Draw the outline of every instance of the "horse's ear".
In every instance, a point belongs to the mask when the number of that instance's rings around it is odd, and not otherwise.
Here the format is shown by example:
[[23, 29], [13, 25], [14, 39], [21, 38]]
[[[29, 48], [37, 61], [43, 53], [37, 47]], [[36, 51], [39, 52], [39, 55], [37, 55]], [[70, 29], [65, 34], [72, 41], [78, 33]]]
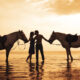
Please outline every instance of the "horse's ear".
[[23, 33], [23, 30], [20, 31]]
[[19, 30], [19, 32], [22, 32], [22, 30]]
[[53, 31], [52, 33], [54, 34], [56, 32]]
[[19, 31], [20, 33], [20, 30]]

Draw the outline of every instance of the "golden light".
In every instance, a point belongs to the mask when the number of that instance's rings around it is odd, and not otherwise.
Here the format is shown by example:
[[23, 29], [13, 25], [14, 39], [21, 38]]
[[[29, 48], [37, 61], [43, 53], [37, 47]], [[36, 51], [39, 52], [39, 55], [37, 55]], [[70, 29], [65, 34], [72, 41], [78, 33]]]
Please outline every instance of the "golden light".
[[[16, 0], [12, 0], [13, 1], [7, 0], [9, 1], [0, 1], [1, 5], [0, 6], [1, 13], [0, 11], [0, 26], [1, 26], [0, 30], [0, 34], [3, 35], [8, 34], [15, 31], [19, 30], [19, 29], [24, 31], [27, 37], [29, 38], [29, 35], [30, 31], [35, 31], [37, 29], [39, 30], [41, 34], [42, 34], [48, 39], [50, 36], [53, 30], [56, 31], [60, 32], [69, 33], [75, 34], [76, 33], [80, 34], [79, 28], [80, 26], [80, 6], [79, 8], [80, 1], [78, 0], [54, 0], [54, 3], [53, 0], [18, 0], [16, 3]], [[50, 50], [52, 50], [53, 46], [52, 45], [52, 49], [50, 46]], [[47, 43], [44, 42], [45, 46]], [[47, 47], [44, 48], [47, 49]], [[14, 3], [12, 2], [14, 1]]]

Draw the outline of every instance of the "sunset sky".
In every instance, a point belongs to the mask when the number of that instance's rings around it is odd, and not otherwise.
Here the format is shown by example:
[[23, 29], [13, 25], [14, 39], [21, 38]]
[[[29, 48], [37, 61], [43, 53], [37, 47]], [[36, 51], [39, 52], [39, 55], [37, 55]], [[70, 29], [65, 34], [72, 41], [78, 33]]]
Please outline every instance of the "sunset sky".
[[[31, 30], [32, 31], [39, 30], [41, 34], [43, 34], [48, 40], [53, 30], [57, 32], [61, 32], [74, 34], [78, 33], [76, 34], [80, 35], [80, 0], [0, 0], [0, 34], [3, 35], [8, 34], [15, 31], [22, 30], [25, 32], [27, 38], [29, 38], [29, 34]], [[50, 44], [44, 41], [43, 42], [44, 46], [44, 50], [54, 51], [55, 50], [65, 50], [60, 46], [50, 45]], [[29, 44], [28, 42], [26, 45], [28, 50]], [[55, 41], [54, 44], [56, 43], [60, 43], [57, 41]]]

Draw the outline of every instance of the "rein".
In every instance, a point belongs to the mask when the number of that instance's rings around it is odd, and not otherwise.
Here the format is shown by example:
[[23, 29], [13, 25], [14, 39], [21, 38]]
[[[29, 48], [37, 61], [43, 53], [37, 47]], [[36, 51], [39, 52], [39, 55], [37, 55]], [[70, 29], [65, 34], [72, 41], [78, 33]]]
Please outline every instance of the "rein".
[[[11, 49], [14, 50], [17, 48], [17, 46], [22, 45], [24, 45], [24, 49], [23, 50], [27, 49], [26, 48], [26, 44], [24, 43], [25, 44], [20, 44], [19, 40], [18, 39], [17, 44], [14, 48]], [[20, 50], [21, 48], [18, 47]]]
[[18, 45], [24, 45], [24, 49], [26, 49], [26, 44], [24, 43], [25, 44], [20, 44], [19, 39], [17, 42]]
[[[20, 44], [20, 41], [18, 39], [17, 44], [15, 47], [16, 48], [12, 48], [12, 50], [15, 50], [17, 47], [18, 44], [18, 46], [20, 45], [24, 45], [24, 49], [23, 50], [27, 49], [26, 48], [26, 44], [24, 43], [25, 44]], [[58, 46], [56, 45], [61, 46], [61, 44], [53, 44], [51, 45], [55, 45]], [[22, 48], [20, 48], [18, 47], [20, 49]]]
[[[19, 40], [18, 39], [17, 44], [15, 47], [11, 49], [13, 50], [17, 48], [17, 45], [20, 46], [18, 45], [24, 45], [24, 49], [22, 50], [26, 49], [26, 44], [24, 43], [25, 44], [20, 44]], [[18, 33], [16, 37], [18, 38]], [[21, 49], [19, 47], [18, 48]]]
[[[26, 46], [24, 42], [24, 44], [20, 44], [19, 39], [17, 42], [17, 45], [24, 45], [24, 49], [22, 50], [26, 49]], [[18, 38], [18, 33], [17, 36]], [[18, 48], [19, 48], [19, 47], [18, 46]]]
[[53, 44], [51, 45], [56, 45], [61, 46], [61, 44]]

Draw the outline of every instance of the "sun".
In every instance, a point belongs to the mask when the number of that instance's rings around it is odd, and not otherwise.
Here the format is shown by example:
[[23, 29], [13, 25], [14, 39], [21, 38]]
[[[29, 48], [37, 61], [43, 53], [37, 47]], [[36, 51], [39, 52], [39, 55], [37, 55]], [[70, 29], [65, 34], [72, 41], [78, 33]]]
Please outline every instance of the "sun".
[[69, 0], [69, 2], [73, 2], [73, 0]]
[[45, 0], [43, 1], [48, 2], [50, 0]]
[[32, 1], [30, 0], [26, 0], [26, 2]]

